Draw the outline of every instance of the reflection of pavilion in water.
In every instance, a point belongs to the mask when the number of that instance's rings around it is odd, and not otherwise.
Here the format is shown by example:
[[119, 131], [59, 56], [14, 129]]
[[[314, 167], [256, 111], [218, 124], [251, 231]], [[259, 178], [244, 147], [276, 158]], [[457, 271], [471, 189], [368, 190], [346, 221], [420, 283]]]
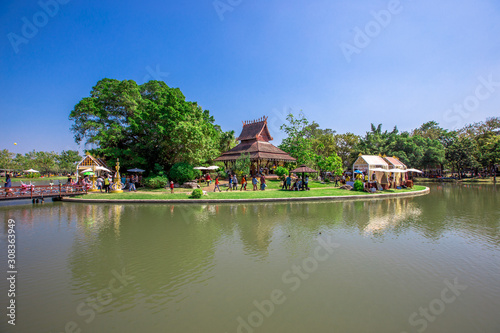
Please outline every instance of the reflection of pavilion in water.
[[415, 218], [421, 215], [421, 209], [417, 207], [414, 201], [406, 199], [396, 199], [379, 202], [377, 206], [371, 207], [369, 222], [364, 228], [364, 233], [371, 234], [380, 233], [386, 230], [396, 228], [403, 222], [411, 218]]

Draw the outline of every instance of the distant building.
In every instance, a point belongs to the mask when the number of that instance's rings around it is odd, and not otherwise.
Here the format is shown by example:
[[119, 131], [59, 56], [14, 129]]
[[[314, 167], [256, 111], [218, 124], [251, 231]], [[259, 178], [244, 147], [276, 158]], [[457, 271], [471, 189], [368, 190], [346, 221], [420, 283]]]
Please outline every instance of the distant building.
[[267, 116], [257, 120], [243, 122], [243, 129], [237, 140], [240, 140], [240, 144], [218, 157], [215, 161], [222, 161], [228, 168], [243, 154], [249, 154], [251, 162], [251, 174], [258, 173], [261, 167], [267, 170], [272, 170], [273, 166], [283, 165], [284, 162], [296, 162], [296, 159], [290, 156], [285, 152], [270, 143], [273, 139], [269, 131], [267, 124]]

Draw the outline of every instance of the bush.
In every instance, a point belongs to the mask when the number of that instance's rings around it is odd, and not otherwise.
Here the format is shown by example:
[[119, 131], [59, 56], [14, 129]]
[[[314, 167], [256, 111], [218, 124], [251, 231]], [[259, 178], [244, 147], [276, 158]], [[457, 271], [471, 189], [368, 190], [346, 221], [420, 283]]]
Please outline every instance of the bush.
[[175, 182], [182, 184], [187, 181], [192, 180], [200, 176], [201, 174], [200, 170], [194, 170], [192, 165], [182, 162], [181, 163], [177, 163], [173, 166], [169, 172], [169, 178]]
[[353, 189], [356, 191], [363, 191], [364, 189], [364, 185], [362, 181], [360, 180], [356, 180], [354, 183]]
[[275, 169], [275, 173], [278, 177], [282, 177], [284, 175], [288, 175], [289, 173], [289, 171], [284, 167], [280, 166]]
[[[219, 177], [219, 178], [223, 179], [227, 179], [228, 177], [227, 173], [224, 171], [218, 171], [217, 173]], [[214, 177], [213, 179], [215, 179]]]
[[330, 183], [331, 181], [329, 177], [326, 177], [324, 180], [325, 183]]
[[197, 199], [201, 198], [203, 195], [203, 191], [200, 189], [194, 189], [191, 194], [190, 198]]
[[163, 176], [153, 176], [145, 179], [144, 183], [146, 187], [150, 188], [155, 189], [165, 188], [167, 185], [169, 181], [168, 181], [167, 177]]

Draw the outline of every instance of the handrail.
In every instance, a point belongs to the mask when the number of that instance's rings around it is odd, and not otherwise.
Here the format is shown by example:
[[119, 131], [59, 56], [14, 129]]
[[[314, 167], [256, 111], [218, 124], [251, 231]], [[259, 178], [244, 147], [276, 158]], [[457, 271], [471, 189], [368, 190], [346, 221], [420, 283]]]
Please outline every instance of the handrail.
[[82, 185], [58, 184], [60, 185], [29, 185], [13, 186], [9, 188], [0, 187], [0, 200], [8, 199], [21, 198], [32, 199], [40, 197], [55, 197], [70, 196], [82, 194], [87, 194], [88, 186]]

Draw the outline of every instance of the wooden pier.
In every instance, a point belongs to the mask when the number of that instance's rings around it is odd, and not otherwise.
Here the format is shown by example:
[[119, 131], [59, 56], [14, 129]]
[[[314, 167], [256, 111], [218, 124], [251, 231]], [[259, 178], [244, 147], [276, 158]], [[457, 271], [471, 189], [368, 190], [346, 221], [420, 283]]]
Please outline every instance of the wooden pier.
[[87, 187], [80, 185], [58, 184], [60, 185], [31, 185], [13, 186], [9, 188], [1, 187], [0, 190], [0, 201], [15, 200], [24, 200], [28, 199], [34, 202], [42, 201], [46, 198], [60, 199], [63, 197], [68, 197], [87, 194]]

